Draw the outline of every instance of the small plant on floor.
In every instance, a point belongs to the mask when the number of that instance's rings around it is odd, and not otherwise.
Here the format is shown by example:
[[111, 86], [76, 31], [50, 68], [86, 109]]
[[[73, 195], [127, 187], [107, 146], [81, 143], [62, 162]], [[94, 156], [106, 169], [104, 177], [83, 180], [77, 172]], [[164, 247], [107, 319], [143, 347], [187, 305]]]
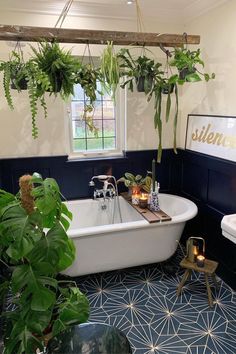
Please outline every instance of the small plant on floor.
[[72, 280], [64, 281], [58, 279], [58, 273], [64, 270], [72, 264], [75, 256], [75, 248], [72, 240], [68, 238], [66, 231], [69, 226], [72, 215], [61, 201], [59, 188], [55, 180], [51, 178], [43, 180], [40, 175], [36, 174], [32, 176], [23, 176], [20, 180], [20, 191], [16, 196], [0, 189], [0, 260], [9, 270], [4, 282], [0, 285], [0, 292], [3, 296], [10, 292], [12, 296], [12, 303], [15, 307], [3, 314], [6, 321], [6, 326], [4, 330], [4, 354], [30, 354], [35, 353], [37, 348], [42, 349], [44, 345], [45, 337], [49, 332], [53, 337], [71, 325], [86, 322], [88, 318], [89, 310], [88, 300], [80, 291]]

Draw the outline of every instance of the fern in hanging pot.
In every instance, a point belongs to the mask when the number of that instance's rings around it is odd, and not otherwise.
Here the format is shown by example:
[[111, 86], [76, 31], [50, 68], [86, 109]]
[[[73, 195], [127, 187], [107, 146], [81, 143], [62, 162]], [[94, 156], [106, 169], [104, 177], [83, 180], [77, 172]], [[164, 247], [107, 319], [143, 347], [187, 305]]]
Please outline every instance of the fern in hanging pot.
[[48, 76], [50, 83], [50, 88], [48, 91], [52, 94], [57, 95], [58, 93], [61, 95], [62, 99], [66, 100], [69, 96], [74, 94], [74, 85], [77, 72], [81, 64], [78, 59], [71, 55], [71, 51], [66, 51], [60, 47], [59, 43], [55, 42], [48, 42], [44, 41], [39, 43], [39, 47], [38, 49], [31, 47], [35, 57], [31, 59], [37, 64], [38, 68]]

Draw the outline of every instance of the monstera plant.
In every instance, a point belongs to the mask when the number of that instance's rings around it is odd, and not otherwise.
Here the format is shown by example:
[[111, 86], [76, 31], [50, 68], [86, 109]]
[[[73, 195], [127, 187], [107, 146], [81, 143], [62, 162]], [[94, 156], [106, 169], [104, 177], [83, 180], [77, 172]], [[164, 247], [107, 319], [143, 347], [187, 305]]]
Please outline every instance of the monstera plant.
[[74, 282], [69, 279], [61, 281], [57, 274], [64, 270], [72, 264], [75, 256], [75, 248], [73, 242], [67, 235], [66, 231], [69, 226], [72, 215], [61, 201], [59, 188], [55, 180], [51, 178], [42, 179], [41, 175], [35, 174], [31, 176], [23, 176], [20, 180], [20, 191], [16, 196], [0, 189], [0, 261], [7, 270], [5, 280], [1, 282], [0, 293], [4, 299], [7, 293], [11, 295], [11, 306], [9, 310], [2, 314], [6, 323], [4, 327], [4, 354], [34, 354], [37, 348], [42, 349], [45, 343], [45, 336], [49, 333], [53, 336], [59, 333], [71, 325], [84, 322], [88, 319], [89, 309], [88, 300], [80, 291]]

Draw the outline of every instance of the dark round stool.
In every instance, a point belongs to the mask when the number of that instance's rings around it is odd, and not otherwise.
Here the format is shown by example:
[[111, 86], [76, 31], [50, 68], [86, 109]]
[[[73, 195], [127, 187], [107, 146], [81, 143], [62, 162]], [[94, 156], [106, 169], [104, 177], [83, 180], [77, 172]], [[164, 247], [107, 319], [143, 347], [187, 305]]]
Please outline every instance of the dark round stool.
[[68, 329], [59, 335], [51, 339], [48, 344], [46, 353], [49, 354], [110, 354], [133, 354], [128, 340], [124, 334], [118, 329], [112, 326], [106, 324], [100, 323], [94, 323], [90, 322], [92, 323], [87, 323], [73, 326]]

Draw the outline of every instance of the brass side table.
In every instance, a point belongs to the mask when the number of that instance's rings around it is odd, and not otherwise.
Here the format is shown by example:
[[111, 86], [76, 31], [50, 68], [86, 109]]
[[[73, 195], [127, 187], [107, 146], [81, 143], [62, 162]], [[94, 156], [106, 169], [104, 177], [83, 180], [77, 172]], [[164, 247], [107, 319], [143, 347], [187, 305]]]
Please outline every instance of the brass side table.
[[213, 306], [213, 302], [212, 295], [209, 282], [209, 278], [207, 277], [211, 276], [215, 285], [216, 289], [218, 286], [215, 275], [215, 272], [218, 265], [218, 262], [212, 260], [206, 259], [205, 258], [205, 262], [204, 267], [200, 267], [195, 263], [191, 262], [185, 258], [179, 263], [181, 267], [186, 269], [182, 279], [177, 289], [177, 296], [179, 296], [183, 287], [186, 282], [191, 276], [192, 270], [194, 270], [198, 272], [201, 272], [205, 274], [205, 279], [209, 305], [211, 307]]

